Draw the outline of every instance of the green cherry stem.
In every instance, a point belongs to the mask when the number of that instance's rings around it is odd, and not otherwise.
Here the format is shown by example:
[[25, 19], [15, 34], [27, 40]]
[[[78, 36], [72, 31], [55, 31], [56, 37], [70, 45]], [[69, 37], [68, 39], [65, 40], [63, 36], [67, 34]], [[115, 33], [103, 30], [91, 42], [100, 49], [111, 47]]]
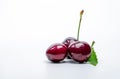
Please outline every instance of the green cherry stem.
[[91, 48], [92, 48], [95, 43], [95, 41], [92, 41]]
[[79, 36], [81, 23], [82, 19], [82, 16], [84, 12], [84, 11], [83, 9], [80, 13], [80, 17], [78, 29], [77, 36], [77, 40], [79, 40]]

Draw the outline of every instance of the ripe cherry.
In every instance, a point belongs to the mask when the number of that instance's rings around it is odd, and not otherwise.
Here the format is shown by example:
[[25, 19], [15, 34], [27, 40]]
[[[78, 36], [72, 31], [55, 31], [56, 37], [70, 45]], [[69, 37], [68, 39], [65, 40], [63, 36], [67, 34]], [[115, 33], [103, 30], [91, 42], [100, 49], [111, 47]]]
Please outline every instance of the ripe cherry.
[[63, 44], [67, 45], [65, 46], [67, 47], [72, 43], [78, 40], [72, 37], [69, 37], [67, 38], [63, 41]]
[[90, 45], [86, 42], [82, 41], [78, 41], [74, 43], [69, 46], [68, 49], [70, 55], [72, 59], [78, 62], [82, 63], [88, 59], [91, 54], [91, 49]]
[[[74, 42], [78, 40], [72, 37], [67, 37], [69, 38], [66, 38], [63, 42], [64, 45], [68, 48], [70, 44], [74, 43]], [[69, 54], [69, 51], [67, 50], [68, 55], [67, 56], [68, 59], [72, 59], [71, 58]]]
[[47, 49], [46, 54], [47, 57], [50, 61], [55, 62], [60, 62], [61, 61], [66, 57], [67, 53], [67, 47], [63, 44], [57, 43], [52, 45]]
[[86, 61], [90, 55], [91, 53], [91, 49], [90, 45], [86, 42], [82, 41], [79, 41], [79, 37], [80, 27], [82, 19], [82, 16], [84, 12], [84, 11], [83, 9], [80, 13], [80, 17], [78, 29], [77, 36], [77, 41], [73, 42], [75, 43], [70, 44], [68, 48], [68, 52], [71, 58], [76, 61], [82, 63]]

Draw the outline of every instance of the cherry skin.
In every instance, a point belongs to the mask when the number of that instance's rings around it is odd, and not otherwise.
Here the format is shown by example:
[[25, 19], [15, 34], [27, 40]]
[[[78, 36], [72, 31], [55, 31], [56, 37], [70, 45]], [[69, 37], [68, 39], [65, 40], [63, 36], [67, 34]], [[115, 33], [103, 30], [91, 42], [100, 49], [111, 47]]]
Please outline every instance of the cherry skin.
[[[72, 37], [67, 37], [63, 42], [64, 45], [68, 48], [70, 44], [71, 44], [77, 41], [78, 40]], [[71, 59], [70, 54], [69, 56], [69, 51], [67, 50], [68, 53], [67, 58], [70, 59]]]
[[51, 61], [53, 62], [57, 62], [56, 63], [61, 61], [66, 57], [67, 53], [67, 47], [63, 44], [57, 43], [52, 45], [47, 49], [46, 54], [47, 58]]
[[83, 63], [84, 62], [88, 59], [91, 54], [91, 49], [90, 45], [86, 42], [82, 41], [78, 41], [74, 43], [69, 46], [68, 49], [70, 55], [72, 59], [78, 62]]
[[78, 40], [72, 37], [69, 37], [67, 38], [63, 41], [63, 45], [64, 43], [66, 47], [69, 47], [70, 44]]

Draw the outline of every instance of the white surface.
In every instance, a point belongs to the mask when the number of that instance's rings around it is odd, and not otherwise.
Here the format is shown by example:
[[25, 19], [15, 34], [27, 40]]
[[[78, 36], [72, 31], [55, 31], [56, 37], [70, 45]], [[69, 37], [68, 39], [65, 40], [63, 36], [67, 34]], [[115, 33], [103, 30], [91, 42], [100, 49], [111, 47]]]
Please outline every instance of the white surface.
[[[120, 12], [119, 0], [0, 0], [0, 79], [81, 79], [101, 79], [105, 78], [110, 79], [120, 79], [120, 61], [119, 63], [120, 57], [120, 40], [120, 26], [120, 14], [119, 16]], [[95, 46], [94, 46], [98, 56], [99, 62], [99, 64], [95, 67], [89, 64], [76, 64], [66, 61], [66, 63], [54, 64], [50, 63], [47, 59], [45, 55], [45, 52], [48, 47], [49, 46], [53, 43], [58, 42], [62, 42], [67, 36], [76, 37], [77, 30], [79, 18], [79, 13], [83, 8], [85, 11], [84, 16], [83, 14], [83, 19], [81, 28], [80, 39], [86, 41], [90, 44], [94, 39], [96, 42]]]

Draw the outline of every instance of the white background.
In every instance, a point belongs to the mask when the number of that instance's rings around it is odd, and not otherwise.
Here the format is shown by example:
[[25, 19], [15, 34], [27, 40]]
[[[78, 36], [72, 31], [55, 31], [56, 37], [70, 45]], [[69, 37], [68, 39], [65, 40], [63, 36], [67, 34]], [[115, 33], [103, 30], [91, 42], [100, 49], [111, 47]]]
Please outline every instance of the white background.
[[[111, 79], [120, 79], [120, 23], [120, 11], [119, 0], [0, 0], [0, 79], [104, 79], [102, 78]], [[46, 49], [52, 44], [54, 43], [61, 42], [67, 37], [71, 36], [72, 37], [76, 37], [78, 24], [79, 20], [79, 12], [83, 9], [84, 9], [84, 13], [82, 22], [81, 26], [80, 39], [81, 40], [87, 41], [90, 45], [92, 41], [93, 40], [97, 41], [96, 42], [95, 46], [94, 46], [98, 56], [99, 62], [97, 66], [96, 67], [89, 64], [77, 64], [68, 62], [64, 63], [57, 64], [53, 64], [48, 61], [45, 54]]]

